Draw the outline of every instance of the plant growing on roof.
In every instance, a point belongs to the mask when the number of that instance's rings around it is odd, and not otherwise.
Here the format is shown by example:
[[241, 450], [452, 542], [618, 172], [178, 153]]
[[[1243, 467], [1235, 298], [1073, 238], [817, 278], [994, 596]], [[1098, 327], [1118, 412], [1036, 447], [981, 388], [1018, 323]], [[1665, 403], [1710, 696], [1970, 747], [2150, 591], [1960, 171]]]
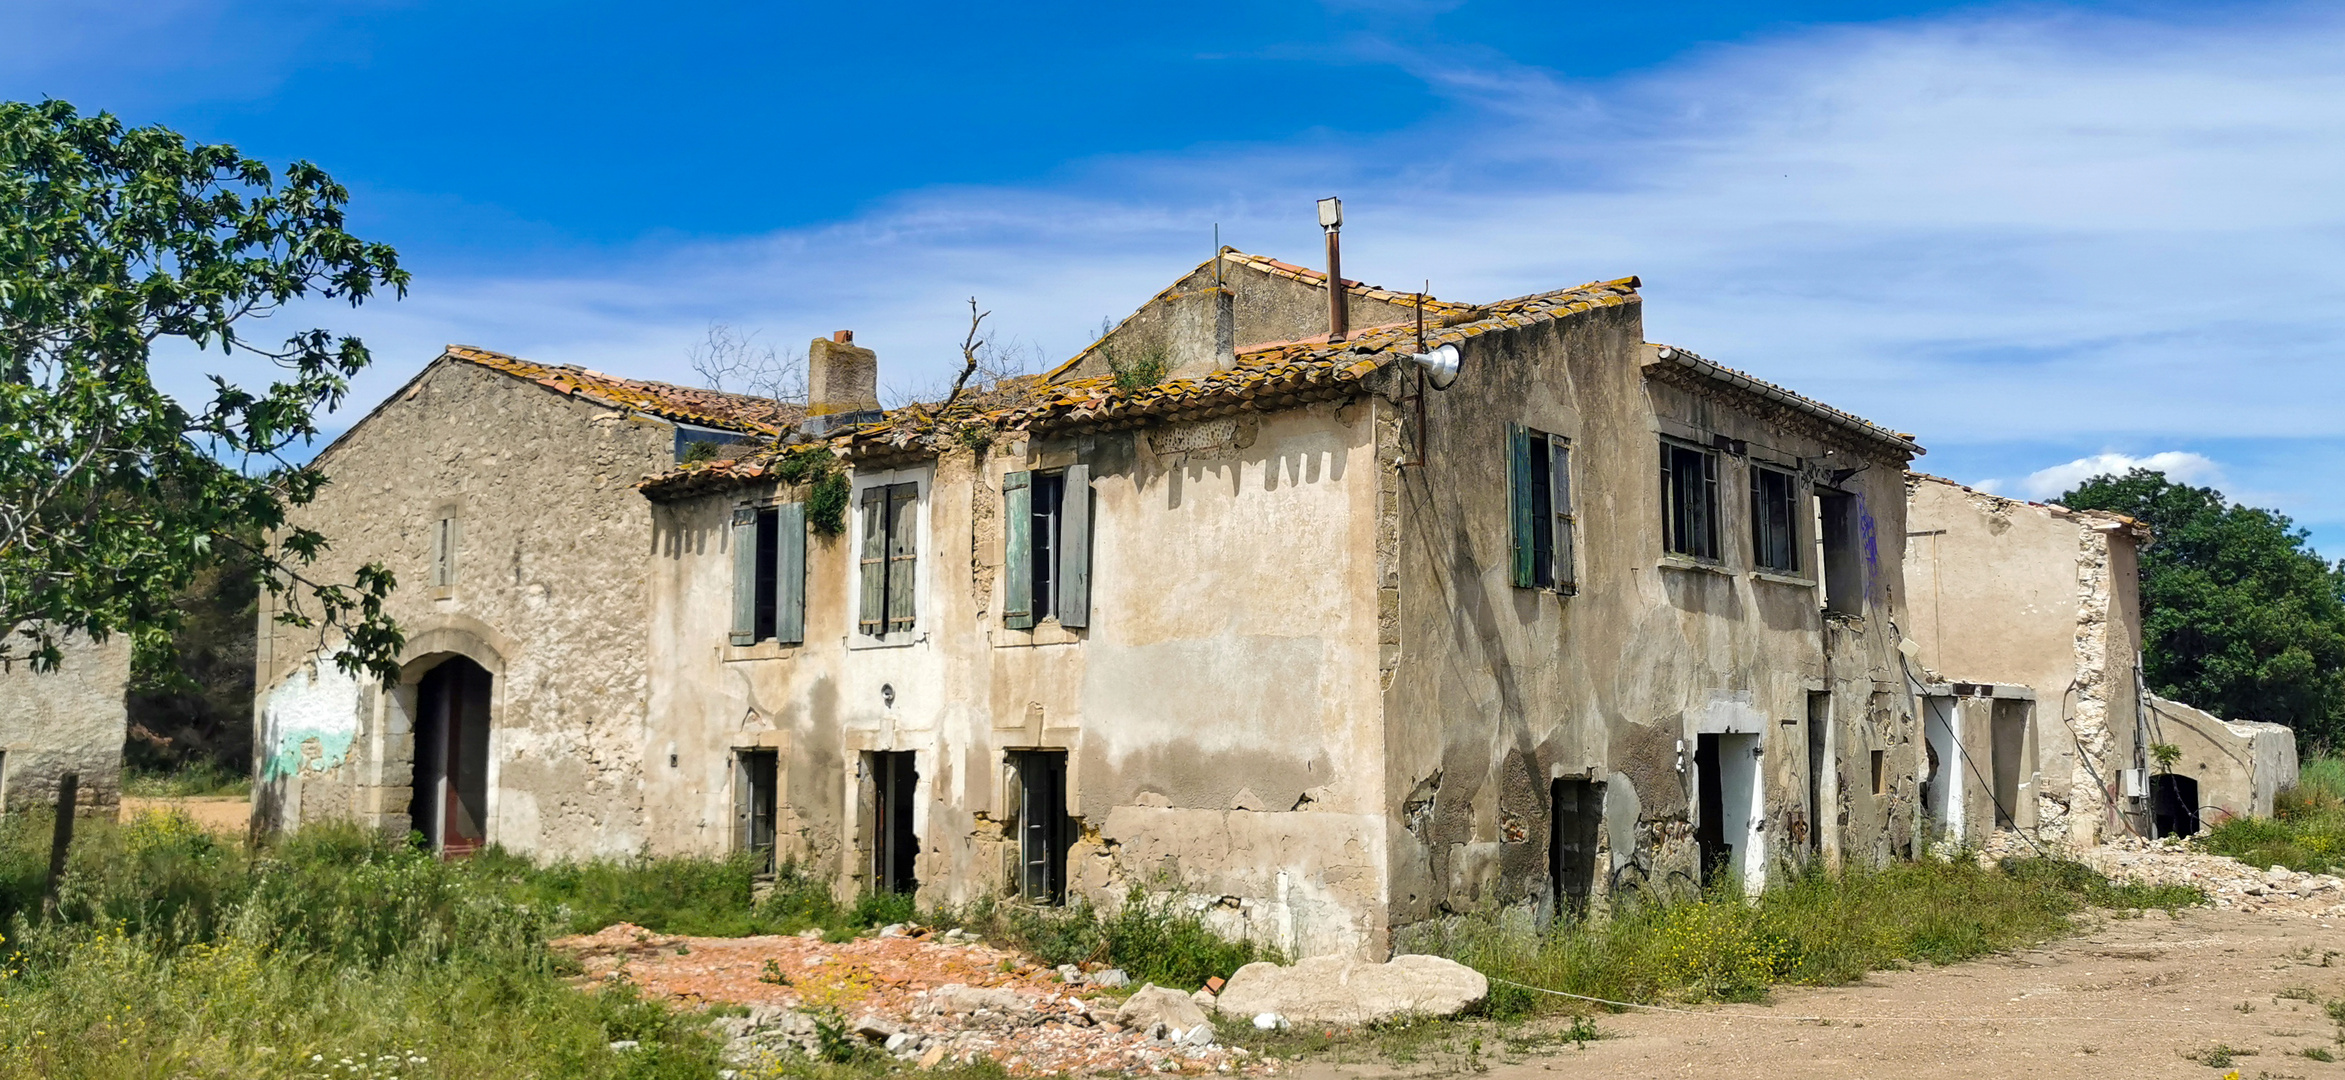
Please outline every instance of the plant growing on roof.
[[779, 451], [774, 465], [776, 477], [785, 483], [810, 485], [806, 501], [808, 526], [818, 534], [827, 537], [840, 535], [844, 529], [851, 486], [835, 455], [825, 446], [817, 444]]
[[2148, 749], [2150, 755], [2156, 762], [2161, 773], [2171, 773], [2174, 766], [2181, 758], [2182, 752], [2176, 744], [2159, 742], [2151, 744]]
[[[293, 462], [287, 452], [317, 438], [316, 414], [336, 407], [371, 356], [357, 338], [311, 328], [265, 348], [238, 332], [310, 296], [360, 304], [381, 287], [403, 295], [409, 278], [392, 248], [344, 232], [345, 189], [314, 165], [298, 161], [279, 174], [227, 146], [191, 144], [165, 127], [127, 127], [112, 115], [82, 116], [66, 102], [35, 103], [0, 103], [0, 665], [28, 657], [38, 670], [56, 666], [62, 634], [128, 634], [144, 648], [167, 648], [181, 614], [174, 597], [203, 569], [239, 552], [282, 603], [278, 622], [340, 637], [339, 666], [390, 674], [403, 638], [381, 606], [396, 582], [380, 563], [358, 567], [349, 583], [320, 581], [308, 571], [329, 544], [317, 531], [286, 526], [288, 509], [310, 502], [328, 478], [312, 464]], [[202, 396], [184, 401], [156, 385], [153, 353], [168, 338], [165, 362], [186, 369], [201, 351], [260, 359], [276, 369], [266, 389], [251, 392], [212, 374]]]

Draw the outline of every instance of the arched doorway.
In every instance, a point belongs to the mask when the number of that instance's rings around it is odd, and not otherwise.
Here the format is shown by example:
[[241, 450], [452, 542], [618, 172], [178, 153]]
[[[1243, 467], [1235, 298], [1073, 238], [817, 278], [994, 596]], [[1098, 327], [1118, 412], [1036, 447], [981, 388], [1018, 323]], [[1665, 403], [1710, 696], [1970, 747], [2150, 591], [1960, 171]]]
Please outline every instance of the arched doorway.
[[450, 856], [468, 856], [485, 842], [485, 833], [492, 675], [468, 657], [452, 656], [429, 670], [417, 685], [413, 795], [409, 811], [412, 827], [423, 835], [428, 846]]

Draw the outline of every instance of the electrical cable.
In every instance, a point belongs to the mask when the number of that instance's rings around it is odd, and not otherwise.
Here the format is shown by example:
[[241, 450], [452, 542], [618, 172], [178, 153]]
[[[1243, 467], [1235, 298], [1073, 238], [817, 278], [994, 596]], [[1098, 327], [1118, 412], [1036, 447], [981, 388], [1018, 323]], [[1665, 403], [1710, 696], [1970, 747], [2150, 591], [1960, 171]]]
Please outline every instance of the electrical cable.
[[[2051, 854], [2026, 831], [2018, 827], [2015, 808], [2004, 806], [1991, 784], [1981, 783], [2002, 818], [2013, 823], [2012, 831], [2037, 851], [2040, 857], [2051, 858]], [[1900, 650], [1899, 655], [1901, 668], [1919, 697], [1925, 700], [1929, 695], [1920, 692], [1926, 690], [1926, 686], [1913, 673], [1909, 659]], [[1968, 753], [1962, 739], [1956, 736], [1950, 725], [1949, 738], [1973, 775], [1984, 776]], [[1927, 718], [1925, 715], [1923, 739], [1926, 747], [1928, 739]]]

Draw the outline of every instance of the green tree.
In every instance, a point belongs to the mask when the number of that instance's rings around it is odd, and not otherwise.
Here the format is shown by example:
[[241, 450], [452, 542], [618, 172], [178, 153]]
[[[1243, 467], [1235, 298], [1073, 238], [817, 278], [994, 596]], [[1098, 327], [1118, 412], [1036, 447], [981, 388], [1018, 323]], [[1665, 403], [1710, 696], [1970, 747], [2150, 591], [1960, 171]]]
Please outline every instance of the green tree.
[[[391, 247], [361, 241], [344, 230], [346, 191], [315, 165], [298, 161], [279, 173], [227, 146], [194, 144], [162, 127], [131, 127], [106, 114], [84, 116], [62, 101], [0, 104], [0, 663], [29, 659], [37, 669], [56, 665], [62, 633], [129, 634], [141, 648], [166, 648], [183, 615], [175, 599], [200, 573], [235, 554], [285, 607], [280, 621], [340, 640], [339, 664], [387, 672], [402, 640], [381, 606], [395, 582], [382, 565], [365, 566], [348, 582], [315, 581], [307, 572], [328, 542], [314, 531], [286, 526], [287, 510], [313, 499], [326, 477], [289, 457], [319, 434], [314, 417], [337, 406], [370, 356], [358, 338], [304, 329], [272, 348], [239, 332], [307, 297], [359, 304], [383, 287], [403, 295], [408, 279]], [[209, 353], [263, 357], [278, 369], [266, 390], [247, 391], [214, 374], [204, 398], [184, 403], [159, 390], [151, 375], [159, 350], [168, 364]]]
[[2148, 524], [2155, 536], [2140, 558], [2145, 675], [2156, 692], [2230, 718], [2283, 723], [2296, 729], [2300, 743], [2337, 746], [2345, 737], [2345, 563], [2331, 564], [2305, 545], [2309, 534], [2278, 513], [2231, 503], [2217, 490], [2174, 483], [2157, 470], [2139, 469], [2089, 480], [2057, 500], [2068, 507], [2119, 512]]

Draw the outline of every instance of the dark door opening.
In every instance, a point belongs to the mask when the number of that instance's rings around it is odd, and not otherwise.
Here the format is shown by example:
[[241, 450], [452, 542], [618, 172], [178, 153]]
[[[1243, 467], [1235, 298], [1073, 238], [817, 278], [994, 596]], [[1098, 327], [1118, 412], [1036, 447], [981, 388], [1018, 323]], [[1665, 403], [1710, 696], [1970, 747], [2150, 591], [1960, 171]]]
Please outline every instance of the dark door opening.
[[415, 831], [422, 834], [426, 846], [453, 858], [470, 855], [484, 843], [492, 676], [471, 659], [459, 656], [450, 658], [432, 669], [419, 683], [410, 820]]
[[735, 849], [760, 856], [761, 867], [769, 871], [773, 869], [776, 833], [778, 757], [774, 750], [750, 750], [737, 753], [735, 782], [736, 802]]
[[872, 858], [871, 883], [874, 892], [908, 893], [917, 890], [916, 859], [919, 848], [914, 826], [914, 794], [918, 778], [913, 751], [873, 752], [867, 755], [873, 784]]
[[1727, 870], [1733, 851], [1725, 832], [1723, 787], [1719, 736], [1715, 734], [1697, 735], [1695, 766], [1700, 810], [1696, 836], [1701, 867], [1700, 881], [1703, 887], [1708, 888]]
[[2194, 778], [2173, 773], [2161, 773], [2151, 778], [2151, 784], [2154, 836], [2161, 838], [2170, 836], [2187, 837], [2195, 835], [2200, 827], [2198, 784]]
[[2012, 699], [1993, 701], [1991, 717], [1991, 765], [1997, 829], [2015, 828], [2029, 705], [2026, 701]]
[[1811, 853], [1822, 851], [1821, 840], [1826, 823], [1825, 780], [1829, 763], [1827, 740], [1830, 721], [1830, 693], [1811, 691], [1807, 696], [1806, 735], [1808, 769], [1807, 773], [1808, 849]]
[[1019, 895], [1028, 903], [1052, 905], [1064, 903], [1066, 891], [1066, 857], [1071, 835], [1066, 807], [1067, 754], [1063, 751], [1015, 751], [1012, 757], [1018, 780]]
[[1564, 778], [1552, 782], [1550, 864], [1558, 917], [1581, 917], [1586, 914], [1596, 870], [1598, 830], [1601, 824], [1601, 786], [1590, 779]]

